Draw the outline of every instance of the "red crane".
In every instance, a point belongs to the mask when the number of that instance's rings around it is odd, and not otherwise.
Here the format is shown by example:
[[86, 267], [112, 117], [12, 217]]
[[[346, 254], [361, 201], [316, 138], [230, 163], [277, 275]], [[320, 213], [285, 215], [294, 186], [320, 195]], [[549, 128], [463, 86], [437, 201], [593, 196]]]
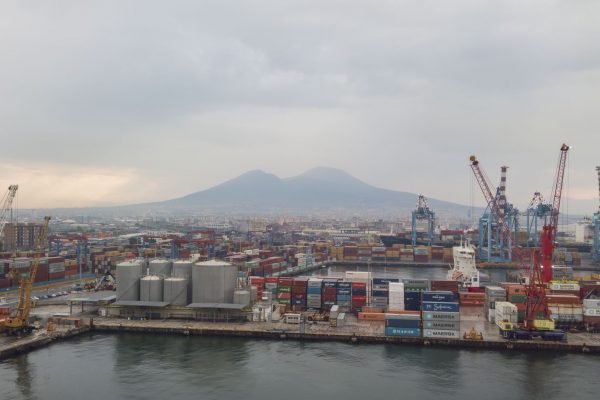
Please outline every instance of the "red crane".
[[543, 226], [541, 237], [541, 246], [542, 282], [550, 282], [552, 279], [552, 259], [556, 237], [560, 205], [567, 157], [567, 153], [570, 147], [564, 143], [560, 149], [560, 154], [551, 196], [552, 200], [549, 223]]

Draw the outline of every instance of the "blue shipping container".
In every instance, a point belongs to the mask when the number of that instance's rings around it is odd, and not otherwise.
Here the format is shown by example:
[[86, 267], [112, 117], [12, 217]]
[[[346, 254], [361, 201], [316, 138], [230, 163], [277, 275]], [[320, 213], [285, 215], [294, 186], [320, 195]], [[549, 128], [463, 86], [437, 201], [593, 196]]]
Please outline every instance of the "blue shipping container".
[[421, 309], [421, 305], [419, 304], [405, 303], [405, 307], [404, 307], [406, 311], [420, 311]]
[[422, 302], [422, 311], [429, 311], [450, 312], [459, 312], [459, 303], [441, 302]]
[[328, 280], [324, 281], [323, 282], [323, 287], [330, 288], [336, 288], [337, 286], [337, 281], [333, 281]]
[[399, 278], [373, 278], [373, 284], [386, 284], [390, 282], [396, 282], [396, 283], [400, 281]]
[[343, 289], [351, 289], [351, 282], [338, 282], [337, 285], [338, 288]]
[[351, 289], [348, 289], [338, 288], [336, 293], [339, 295], [351, 295]]
[[337, 298], [338, 302], [341, 301], [351, 301], [351, 295], [338, 295]]
[[421, 301], [421, 292], [406, 292], [405, 291], [404, 296], [405, 301]]
[[366, 290], [364, 289], [352, 289], [352, 295], [361, 296], [366, 296]]
[[420, 337], [421, 335], [421, 329], [415, 328], [401, 328], [389, 327], [385, 329], [386, 336], [390, 336], [411, 337]]
[[405, 328], [420, 328], [421, 321], [419, 320], [397, 319], [386, 319], [385, 324], [386, 327]]
[[422, 300], [425, 302], [457, 302], [457, 297], [455, 293], [447, 291], [441, 292], [443, 291], [430, 291], [422, 293]]
[[319, 287], [308, 287], [307, 290], [307, 294], [321, 294], [321, 288]]
[[389, 297], [389, 292], [387, 291], [377, 290], [373, 290], [372, 292], [372, 296], [375, 297]]

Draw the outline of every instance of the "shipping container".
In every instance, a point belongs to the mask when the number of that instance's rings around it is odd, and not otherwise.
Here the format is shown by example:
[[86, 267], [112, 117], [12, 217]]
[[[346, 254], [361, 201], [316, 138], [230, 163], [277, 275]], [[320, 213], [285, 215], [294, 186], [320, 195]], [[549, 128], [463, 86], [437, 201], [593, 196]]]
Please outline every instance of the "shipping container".
[[422, 301], [422, 311], [447, 312], [459, 312], [459, 304], [455, 302], [428, 302]]
[[424, 329], [423, 332], [423, 337], [428, 338], [434, 338], [455, 339], [460, 339], [460, 331], [456, 330], [448, 330], [428, 329]]

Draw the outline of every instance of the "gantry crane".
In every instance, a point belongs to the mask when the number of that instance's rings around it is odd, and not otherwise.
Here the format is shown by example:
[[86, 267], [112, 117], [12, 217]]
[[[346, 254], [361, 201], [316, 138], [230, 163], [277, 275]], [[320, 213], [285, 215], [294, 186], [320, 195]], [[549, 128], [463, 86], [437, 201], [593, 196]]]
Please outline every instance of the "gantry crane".
[[[594, 213], [593, 224], [594, 231], [593, 242], [593, 258], [596, 262], [600, 262], [600, 202], [598, 212]], [[596, 169], [598, 174], [599, 196], [600, 201], [600, 165]]]
[[[499, 262], [512, 261], [512, 255], [510, 251], [510, 243], [503, 238], [499, 229], [500, 225], [497, 221], [493, 209], [493, 202], [488, 202], [487, 206], [485, 211], [479, 220], [479, 259], [484, 261]], [[516, 241], [519, 224], [519, 211], [511, 204], [506, 201], [506, 172], [509, 168], [503, 165], [500, 169], [500, 184], [496, 190], [495, 203], [499, 210], [503, 215], [513, 236], [512, 241]]]
[[10, 334], [30, 333], [33, 329], [29, 322], [29, 316], [32, 305], [31, 294], [31, 289], [36, 277], [39, 261], [47, 240], [50, 217], [46, 216], [35, 242], [36, 255], [32, 261], [27, 275], [20, 276], [19, 303], [15, 313], [1, 323], [0, 324], [0, 331], [4, 331]]
[[428, 206], [427, 201], [424, 195], [419, 195], [417, 200], [416, 209], [412, 213], [412, 245], [415, 246], [417, 245], [417, 220], [427, 220], [427, 245], [431, 246], [433, 239], [433, 231], [435, 220], [435, 214]]
[[[550, 317], [545, 290], [545, 285], [552, 277], [552, 255], [559, 212], [567, 153], [570, 147], [563, 143], [560, 149], [560, 155], [556, 174], [553, 186], [552, 207], [549, 224], [544, 225], [541, 238], [542, 248], [528, 251], [514, 244], [509, 247], [511, 252], [521, 268], [525, 268], [529, 264], [529, 282], [526, 288], [526, 296], [527, 300], [524, 330], [515, 329], [509, 322], [501, 329], [503, 336], [510, 338], [531, 338], [535, 336], [541, 336], [547, 339], [560, 340], [566, 336], [564, 332], [554, 330], [555, 324]], [[486, 199], [498, 222], [502, 238], [506, 243], [510, 243], [510, 230], [500, 206], [500, 201], [493, 196], [489, 185], [475, 156], [470, 156], [471, 167]], [[528, 257], [530, 263], [526, 263]], [[543, 269], [545, 265], [550, 265]]]
[[3, 230], [6, 223], [9, 215], [12, 208], [12, 203], [15, 197], [16, 193], [18, 189], [18, 185], [10, 185], [7, 191], [0, 201], [0, 240], [4, 239], [3, 238]]
[[539, 230], [542, 226], [548, 224], [548, 219], [551, 213], [551, 205], [546, 202], [540, 192], [535, 192], [533, 197], [529, 204], [526, 212], [527, 226], [526, 243], [528, 247], [538, 247], [540, 243]]

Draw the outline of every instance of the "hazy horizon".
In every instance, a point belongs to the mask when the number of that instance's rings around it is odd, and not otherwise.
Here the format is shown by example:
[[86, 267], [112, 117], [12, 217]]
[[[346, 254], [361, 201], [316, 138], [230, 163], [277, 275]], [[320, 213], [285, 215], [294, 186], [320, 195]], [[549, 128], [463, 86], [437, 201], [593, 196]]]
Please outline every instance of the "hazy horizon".
[[105, 1], [45, 3], [5, 2], [2, 7], [0, 45], [3, 74], [0, 102], [0, 193], [11, 184], [19, 184], [19, 208], [36, 208], [112, 206], [172, 199], [212, 187], [256, 168], [280, 177], [291, 177], [318, 166], [336, 167], [371, 185], [385, 189], [415, 193], [459, 204], [485, 205], [468, 165], [468, 156], [476, 154], [494, 186], [498, 183], [500, 165], [509, 165], [507, 198], [523, 210], [536, 190], [549, 197], [561, 143], [571, 144], [564, 194], [564, 212], [590, 214], [598, 210], [598, 133], [600, 94], [600, 23], [600, 2], [457, 1], [450, 3], [430, 1], [281, 2], [265, 0], [256, 2], [180, 1], [167, 5], [157, 1]]

